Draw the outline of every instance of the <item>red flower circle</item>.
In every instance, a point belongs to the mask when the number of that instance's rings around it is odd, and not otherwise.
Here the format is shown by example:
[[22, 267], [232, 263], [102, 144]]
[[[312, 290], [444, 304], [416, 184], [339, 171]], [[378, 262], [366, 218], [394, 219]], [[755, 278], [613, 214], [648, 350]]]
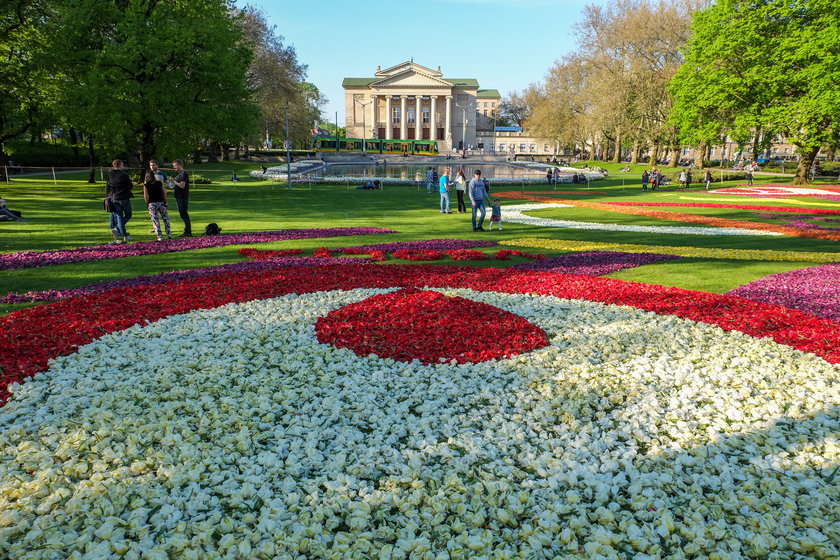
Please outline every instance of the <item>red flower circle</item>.
[[409, 288], [374, 296], [331, 312], [316, 321], [316, 332], [319, 342], [349, 349], [361, 356], [375, 354], [381, 357], [407, 362], [416, 359], [425, 364], [439, 363], [453, 360], [459, 363], [475, 363], [520, 354], [548, 345], [548, 337], [543, 330], [520, 316], [487, 304], [460, 297], [451, 297], [432, 291]]

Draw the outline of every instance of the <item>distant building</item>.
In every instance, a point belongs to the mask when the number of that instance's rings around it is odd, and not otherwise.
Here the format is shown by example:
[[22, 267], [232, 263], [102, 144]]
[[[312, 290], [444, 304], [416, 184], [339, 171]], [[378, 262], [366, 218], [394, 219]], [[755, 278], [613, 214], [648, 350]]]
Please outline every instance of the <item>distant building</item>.
[[491, 136], [501, 101], [499, 91], [494, 89], [480, 89], [478, 81], [472, 78], [444, 78], [440, 68], [433, 70], [410, 61], [384, 69], [378, 66], [373, 77], [344, 79], [342, 84], [345, 92], [346, 131], [347, 137], [413, 140], [437, 140], [440, 152], [472, 147], [478, 149], [482, 133], [489, 131]]

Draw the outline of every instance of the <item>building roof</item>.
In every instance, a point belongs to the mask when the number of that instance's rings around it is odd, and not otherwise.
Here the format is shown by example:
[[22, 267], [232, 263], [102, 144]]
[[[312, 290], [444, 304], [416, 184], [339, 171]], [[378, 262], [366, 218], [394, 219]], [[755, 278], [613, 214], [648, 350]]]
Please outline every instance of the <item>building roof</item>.
[[[373, 77], [369, 78], [344, 78], [342, 85], [344, 87], [352, 87], [367, 86], [381, 79], [380, 77]], [[443, 77], [440, 79], [451, 83], [455, 86], [464, 87], [473, 87], [478, 88], [479, 83], [478, 83], [477, 79], [471, 78], [464, 79], [462, 78], [449, 78]], [[480, 90], [478, 91], [497, 92], [495, 97], [499, 97], [498, 90]]]
[[478, 98], [501, 98], [500, 92], [496, 89], [478, 89], [476, 96]]

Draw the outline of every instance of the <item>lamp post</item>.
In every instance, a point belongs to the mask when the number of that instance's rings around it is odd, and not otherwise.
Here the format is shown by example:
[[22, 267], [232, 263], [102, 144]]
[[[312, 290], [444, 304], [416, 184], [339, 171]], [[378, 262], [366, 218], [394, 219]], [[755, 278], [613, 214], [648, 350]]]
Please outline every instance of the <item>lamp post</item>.
[[356, 103], [362, 106], [363, 126], [363, 154], [366, 154], [366, 109], [367, 105], [373, 103], [373, 99], [366, 102], [362, 102], [359, 100], [355, 100]]
[[457, 103], [456, 102], [456, 107], [461, 108], [463, 112], [462, 117], [462, 150], [466, 150], [466, 143], [465, 139], [466, 129], [466, 112], [472, 105], [471, 103], [467, 103], [467, 105], [463, 106]]

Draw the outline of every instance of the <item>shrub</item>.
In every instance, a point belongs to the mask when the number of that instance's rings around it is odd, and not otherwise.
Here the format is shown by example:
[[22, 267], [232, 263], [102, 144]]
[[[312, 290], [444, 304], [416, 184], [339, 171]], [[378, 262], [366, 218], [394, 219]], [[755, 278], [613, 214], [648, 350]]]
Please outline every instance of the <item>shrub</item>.
[[213, 182], [208, 178], [201, 175], [190, 175], [190, 184], [210, 184]]

